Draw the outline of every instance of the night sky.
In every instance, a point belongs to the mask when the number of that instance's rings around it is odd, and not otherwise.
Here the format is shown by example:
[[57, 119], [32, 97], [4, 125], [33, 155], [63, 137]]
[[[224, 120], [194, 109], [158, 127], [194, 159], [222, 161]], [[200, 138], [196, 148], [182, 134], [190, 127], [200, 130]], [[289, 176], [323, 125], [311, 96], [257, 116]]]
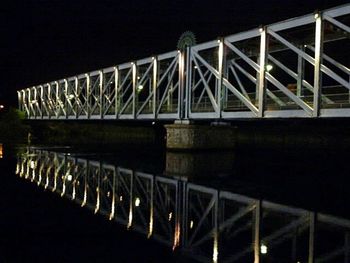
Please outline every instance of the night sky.
[[279, 1], [275, 0], [253, 1], [244, 0], [228, 1], [184, 1], [180, 0], [172, 1], [161, 0], [157, 1], [136, 0], [120, 1], [85, 1], [32, 0], [28, 1], [17, 1], [1, 2], [0, 11], [0, 65], [1, 69], [0, 84], [0, 103], [11, 103], [17, 105], [16, 90], [85, 72], [142, 58], [176, 49], [176, 45], [180, 35], [187, 30], [194, 31], [198, 42], [202, 42], [244, 30], [312, 12], [318, 9], [324, 9], [349, 2], [346, 0], [311, 0]]

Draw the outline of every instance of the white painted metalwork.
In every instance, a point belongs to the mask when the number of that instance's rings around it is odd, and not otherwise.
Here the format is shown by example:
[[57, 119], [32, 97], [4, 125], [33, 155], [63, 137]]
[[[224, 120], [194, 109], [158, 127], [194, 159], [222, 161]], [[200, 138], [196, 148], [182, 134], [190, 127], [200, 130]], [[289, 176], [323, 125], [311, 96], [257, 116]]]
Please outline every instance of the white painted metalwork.
[[320, 12], [295, 18], [192, 46], [180, 51], [175, 51], [59, 80], [18, 91], [19, 109], [25, 112], [28, 119], [110, 119], [149, 120], [166, 119], [170, 120], [183, 119], [209, 119], [319, 117], [349, 117], [350, 101], [350, 36], [350, 3]]

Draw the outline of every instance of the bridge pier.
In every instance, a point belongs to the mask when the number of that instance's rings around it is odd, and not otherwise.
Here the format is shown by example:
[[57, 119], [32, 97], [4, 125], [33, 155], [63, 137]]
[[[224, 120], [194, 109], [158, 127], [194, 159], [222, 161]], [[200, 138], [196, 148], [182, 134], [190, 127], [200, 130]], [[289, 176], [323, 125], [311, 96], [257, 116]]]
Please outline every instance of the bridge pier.
[[232, 149], [235, 147], [236, 141], [235, 139], [236, 135], [235, 129], [231, 126], [227, 125], [208, 125], [194, 124], [187, 120], [174, 121], [176, 122], [173, 124], [165, 125], [166, 131], [166, 146], [168, 149], [181, 150], [191, 150], [214, 149]]

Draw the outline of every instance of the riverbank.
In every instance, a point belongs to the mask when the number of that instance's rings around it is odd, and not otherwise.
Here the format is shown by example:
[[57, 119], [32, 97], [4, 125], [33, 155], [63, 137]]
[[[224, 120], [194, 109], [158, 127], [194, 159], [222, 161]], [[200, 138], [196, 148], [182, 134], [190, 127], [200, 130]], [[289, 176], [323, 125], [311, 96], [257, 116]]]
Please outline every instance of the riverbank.
[[100, 145], [104, 147], [113, 147], [114, 145], [123, 146], [133, 146], [137, 147], [144, 146], [164, 146], [164, 132], [162, 128], [158, 126], [145, 124], [144, 126], [132, 124], [126, 124], [118, 122], [107, 122], [93, 121], [95, 122], [83, 121], [76, 122], [70, 121], [30, 121], [30, 125], [33, 132], [32, 143], [41, 144], [72, 145], [81, 145], [85, 146], [92, 145]]
[[[86, 121], [82, 120], [76, 121], [24, 120], [22, 113], [16, 110], [12, 110], [0, 117], [0, 142], [28, 143], [28, 141], [33, 144], [76, 145], [99, 145], [105, 147], [124, 146], [140, 148], [144, 146], [153, 146], [164, 148], [167, 141], [166, 123], [161, 123], [122, 121], [106, 121], [96, 120]], [[231, 143], [224, 144], [230, 149], [245, 147], [279, 149], [324, 149], [345, 150], [350, 148], [350, 119], [299, 119], [277, 120], [238, 120], [227, 122], [222, 126], [210, 126], [209, 122], [198, 122], [190, 124], [199, 130], [207, 129], [216, 131], [211, 134], [203, 134], [203, 142], [204, 146], [212, 142], [223, 145], [222, 136]], [[220, 130], [230, 130], [230, 135], [225, 134]], [[178, 137], [183, 138], [184, 136], [180, 130]]]
[[26, 124], [24, 121], [24, 114], [16, 109], [10, 108], [6, 111], [0, 114], [0, 142], [5, 143], [27, 143], [28, 139], [28, 135], [31, 131], [30, 125]]

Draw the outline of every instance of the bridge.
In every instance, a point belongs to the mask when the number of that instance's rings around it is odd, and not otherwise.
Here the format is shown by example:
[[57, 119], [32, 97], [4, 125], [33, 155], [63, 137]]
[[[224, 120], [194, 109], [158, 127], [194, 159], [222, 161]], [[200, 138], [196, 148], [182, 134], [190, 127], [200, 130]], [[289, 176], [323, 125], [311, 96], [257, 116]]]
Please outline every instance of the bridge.
[[78, 154], [63, 153], [37, 148], [29, 147], [26, 152], [18, 157], [16, 172], [18, 176], [35, 184], [41, 188], [51, 191], [111, 220], [131, 231], [141, 233], [144, 237], [151, 238], [173, 249], [180, 249], [196, 262], [259, 262], [263, 262], [267, 259], [272, 258], [279, 262], [350, 262], [350, 220], [264, 200], [260, 200], [238, 194], [188, 182], [185, 177], [168, 176], [160, 176], [99, 161], [87, 159]]
[[28, 119], [53, 120], [85, 120], [90, 119], [127, 120], [177, 120], [216, 119], [316, 117], [350, 117], [350, 3], [341, 6], [246, 31], [170, 52], [46, 83], [18, 91], [19, 109], [25, 112]]

